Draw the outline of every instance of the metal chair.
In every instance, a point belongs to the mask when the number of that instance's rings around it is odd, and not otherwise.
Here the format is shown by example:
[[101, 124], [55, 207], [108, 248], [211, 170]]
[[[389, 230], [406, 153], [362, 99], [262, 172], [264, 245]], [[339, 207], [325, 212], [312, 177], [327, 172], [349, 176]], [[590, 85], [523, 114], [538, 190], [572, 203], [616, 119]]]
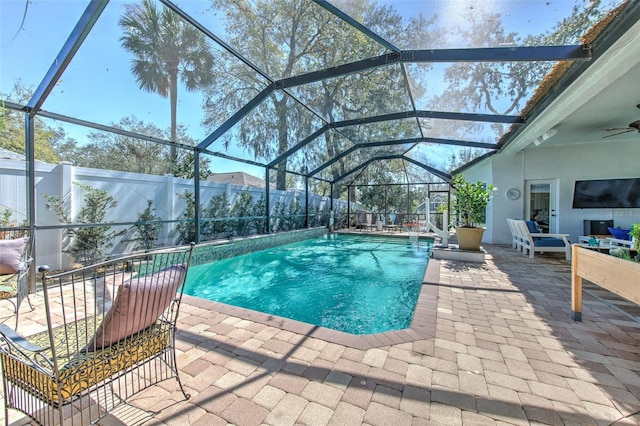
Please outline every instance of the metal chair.
[[5, 325], [0, 325], [0, 355], [5, 394], [5, 419], [8, 424], [9, 409], [19, 410], [40, 424], [87, 424], [95, 422], [145, 388], [170, 378], [176, 378], [184, 396], [188, 398], [179, 379], [175, 351], [175, 330], [183, 288], [194, 244], [190, 246], [130, 255], [70, 271], [48, 275], [48, 267], [41, 267], [44, 308], [42, 314], [46, 320], [46, 328], [41, 332], [24, 338]]
[[30, 241], [28, 237], [24, 237], [11, 240], [0, 240], [0, 299], [5, 299], [12, 303], [15, 309], [16, 323], [16, 330], [18, 326], [19, 312], [20, 306], [23, 300], [27, 300], [32, 311], [34, 309], [29, 298], [28, 279], [29, 269], [33, 259], [30, 255]]

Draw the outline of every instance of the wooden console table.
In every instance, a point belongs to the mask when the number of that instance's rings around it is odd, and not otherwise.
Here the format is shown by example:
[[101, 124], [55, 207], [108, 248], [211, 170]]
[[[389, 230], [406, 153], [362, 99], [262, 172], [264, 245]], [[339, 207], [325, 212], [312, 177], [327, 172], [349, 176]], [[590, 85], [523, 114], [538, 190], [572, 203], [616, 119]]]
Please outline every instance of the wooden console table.
[[[604, 236], [599, 235], [595, 236], [578, 236], [579, 242], [582, 247], [596, 249], [603, 251], [607, 251], [611, 248], [618, 247], [624, 247], [632, 249], [633, 245], [633, 242], [629, 240], [623, 240], [614, 238], [609, 236]], [[588, 245], [592, 237], [596, 239], [598, 245], [594, 246]]]
[[607, 242], [607, 238], [612, 237], [612, 235], [588, 235], [586, 236], [578, 236], [578, 239], [580, 243], [588, 243], [591, 238], [595, 238], [601, 245], [606, 243]]
[[588, 280], [599, 286], [619, 295], [635, 303], [640, 304], [640, 287], [639, 283], [640, 271], [640, 263], [619, 258], [576, 244], [572, 246], [572, 319], [576, 321], [582, 321], [582, 282], [583, 278]]

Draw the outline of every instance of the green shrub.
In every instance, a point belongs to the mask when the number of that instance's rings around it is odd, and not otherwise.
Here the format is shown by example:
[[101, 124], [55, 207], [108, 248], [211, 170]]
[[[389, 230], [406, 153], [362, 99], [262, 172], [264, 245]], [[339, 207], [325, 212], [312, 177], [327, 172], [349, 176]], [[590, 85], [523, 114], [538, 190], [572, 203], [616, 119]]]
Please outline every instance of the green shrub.
[[133, 225], [134, 235], [133, 241], [136, 241], [135, 249], [151, 250], [157, 247], [159, 235], [163, 227], [163, 223], [149, 223], [162, 219], [159, 217], [154, 215], [153, 210], [153, 200], [147, 200], [147, 206], [144, 211], [139, 214], [138, 217], [137, 223]]
[[206, 226], [206, 233], [209, 234], [218, 235], [222, 234], [225, 235], [231, 231], [231, 224], [227, 218], [230, 216], [230, 210], [228, 197], [226, 192], [223, 192], [213, 197], [212, 197], [207, 208], [204, 213], [208, 219]]
[[235, 202], [231, 208], [230, 215], [234, 218], [233, 223], [233, 227], [237, 234], [238, 235], [243, 236], [248, 234], [252, 231], [253, 222], [249, 219], [253, 214], [254, 210], [253, 207], [254, 197], [250, 194], [246, 192], [241, 192], [237, 197]]
[[111, 226], [104, 222], [108, 211], [117, 206], [117, 201], [105, 190], [100, 190], [84, 184], [74, 183], [85, 190], [84, 204], [75, 221], [71, 218], [65, 208], [63, 201], [57, 196], [44, 195], [47, 200], [46, 207], [55, 211], [62, 223], [69, 225], [75, 224], [84, 226], [68, 228], [66, 233], [73, 238], [72, 244], [63, 251], [71, 254], [75, 260], [85, 265], [96, 263], [104, 258], [106, 249], [112, 246], [114, 238], [123, 234], [126, 230], [114, 231]]

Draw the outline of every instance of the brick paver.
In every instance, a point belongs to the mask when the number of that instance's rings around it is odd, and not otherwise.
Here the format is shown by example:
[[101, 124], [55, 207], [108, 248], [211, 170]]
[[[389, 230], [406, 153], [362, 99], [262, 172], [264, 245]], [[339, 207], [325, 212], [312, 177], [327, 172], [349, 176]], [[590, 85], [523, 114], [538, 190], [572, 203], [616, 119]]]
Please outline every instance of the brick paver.
[[[134, 397], [130, 408], [141, 413], [136, 424], [257, 425], [285, 425], [304, 424], [335, 425], [520, 424], [638, 424], [640, 408], [640, 320], [638, 307], [585, 281], [583, 323], [570, 320], [570, 264], [560, 255], [537, 255], [533, 261], [506, 246], [487, 246], [488, 255], [485, 264], [438, 262], [439, 281], [423, 285], [422, 300], [429, 291], [429, 310], [419, 309], [421, 317], [417, 328], [363, 339], [265, 316], [185, 296], [181, 310], [177, 337], [178, 359], [182, 380], [192, 397], [183, 402], [176, 382], [171, 379]], [[37, 313], [26, 310], [19, 330], [27, 334], [38, 328]], [[104, 420], [104, 424], [129, 424], [115, 413]], [[21, 414], [11, 411], [11, 423], [26, 424]], [[9, 310], [1, 310], [0, 321], [12, 325]], [[39, 295], [31, 296], [36, 305]]]

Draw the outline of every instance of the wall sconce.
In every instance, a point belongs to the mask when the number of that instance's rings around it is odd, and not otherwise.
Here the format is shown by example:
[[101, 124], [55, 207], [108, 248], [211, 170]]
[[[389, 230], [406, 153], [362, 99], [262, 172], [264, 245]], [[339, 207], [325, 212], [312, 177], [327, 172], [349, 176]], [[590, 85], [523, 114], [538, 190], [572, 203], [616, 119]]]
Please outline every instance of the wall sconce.
[[537, 146], [541, 145], [544, 142], [555, 135], [557, 133], [557, 129], [551, 128], [545, 132], [540, 136], [533, 141], [534, 145]]

